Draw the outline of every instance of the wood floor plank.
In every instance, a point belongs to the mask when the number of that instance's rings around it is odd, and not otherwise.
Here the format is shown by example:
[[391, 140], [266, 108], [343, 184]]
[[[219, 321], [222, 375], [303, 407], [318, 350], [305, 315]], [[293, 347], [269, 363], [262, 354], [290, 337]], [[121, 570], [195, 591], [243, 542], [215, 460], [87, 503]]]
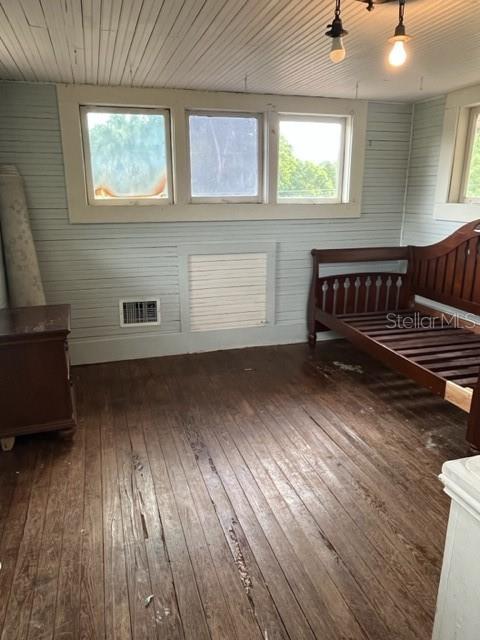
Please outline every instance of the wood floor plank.
[[76, 640], [80, 633], [80, 612], [81, 586], [78, 578], [81, 574], [81, 558], [84, 505], [85, 459], [85, 427], [82, 418], [73, 438], [69, 469], [63, 480], [66, 486], [66, 502], [64, 516], [62, 545], [59, 568], [54, 630], [54, 640]]
[[38, 638], [46, 639], [53, 638], [54, 633], [59, 573], [64, 530], [64, 517], [67, 504], [67, 484], [65, 480], [68, 476], [69, 467], [71, 463], [72, 441], [68, 438], [57, 438], [57, 443], [52, 449], [51, 479], [42, 537], [37, 541], [40, 547], [37, 571], [33, 593], [32, 611], [30, 617], [27, 637], [34, 640]]
[[[154, 375], [149, 375], [145, 383], [144, 394], [150, 399], [145, 404], [145, 411], [143, 415], [143, 430], [148, 443], [147, 451], [155, 492], [157, 504], [163, 527], [163, 539], [170, 562], [185, 640], [207, 640], [211, 637], [186, 541], [181, 522], [162, 447], [163, 432], [166, 428], [164, 417], [166, 412], [164, 390], [163, 386]], [[147, 371], [152, 372], [151, 363], [147, 362]]]
[[7, 456], [0, 466], [0, 542], [1, 542], [10, 509], [12, 502], [13, 496], [17, 482], [17, 476], [15, 468], [18, 456], [18, 451], [13, 450], [11, 456]]
[[145, 395], [142, 390], [144, 386], [145, 376], [143, 368], [130, 363], [124, 369], [128, 391], [124, 387], [129, 404], [129, 409], [127, 418], [128, 430], [132, 451], [133, 472], [136, 490], [140, 499], [139, 502], [140, 516], [144, 533], [145, 545], [153, 598], [150, 606], [154, 609], [158, 636], [171, 638], [171, 640], [182, 640], [184, 636], [178, 609], [178, 605], [168, 553], [164, 543], [164, 533], [160, 514], [158, 510], [154, 487], [143, 430], [143, 417], [144, 409], [143, 402]]
[[[24, 451], [23, 460], [18, 466], [20, 470], [16, 474], [16, 481], [2, 537], [0, 543], [0, 559], [2, 566], [0, 573], [0, 629], [4, 629], [5, 619], [9, 606], [11, 593], [18, 556], [25, 529], [34, 478], [34, 471], [37, 467], [37, 461], [40, 456], [45, 455], [45, 447], [37, 445], [36, 449], [30, 446]], [[18, 450], [14, 455], [18, 456]]]
[[136, 484], [135, 465], [140, 463], [135, 457], [128, 428], [129, 421], [134, 419], [129, 399], [129, 382], [126, 378], [127, 364], [121, 363], [114, 371], [110, 381], [111, 394], [113, 407], [114, 427], [116, 435], [116, 453], [119, 476], [120, 501], [122, 517], [128, 591], [132, 637], [150, 640], [157, 638], [157, 629], [155, 615], [155, 606], [146, 606], [147, 600], [152, 593], [152, 587], [145, 541], [145, 522], [143, 514], [143, 501]]
[[[330, 487], [357, 523], [366, 533], [376, 548], [382, 552], [385, 561], [390, 563], [391, 569], [395, 571], [404, 584], [416, 584], [422, 581], [422, 572], [412, 573], [410, 563], [399, 560], [403, 550], [403, 556], [406, 550], [402, 544], [401, 538], [396, 536], [397, 529], [391, 529], [391, 523], [385, 520], [379, 501], [372, 501], [369, 509], [358, 507], [365, 501], [370, 504], [364, 493], [365, 489], [358, 486], [354, 476], [350, 475], [338, 462], [330, 464], [328, 460], [336, 460], [338, 453], [334, 450], [327, 458], [320, 453], [325, 447], [332, 448], [328, 441], [323, 439], [319, 449], [319, 454], [315, 454], [317, 445], [314, 430], [309, 426], [307, 417], [300, 413], [296, 415], [296, 406], [289, 407], [290, 419], [295, 424], [281, 421], [281, 415], [277, 412], [275, 416], [279, 425], [288, 428], [288, 433], [294, 447], [303, 449], [322, 477], [326, 478]], [[424, 627], [429, 624], [430, 618], [421, 612], [417, 612], [418, 620]], [[422, 588], [418, 588], [415, 597], [415, 602], [423, 602], [427, 598]], [[426, 609], [431, 611], [433, 594], [433, 589], [426, 604]], [[338, 479], [334, 484], [333, 478]], [[366, 493], [367, 498], [371, 492]]]
[[[365, 380], [364, 390], [368, 398], [364, 399], [366, 414], [378, 416], [377, 404], [381, 401], [382, 413], [392, 417], [390, 433], [384, 440], [387, 446], [396, 433], [405, 444], [407, 451], [415, 451], [416, 456], [406, 456], [410, 464], [420, 465], [431, 472], [432, 478], [437, 478], [438, 470], [445, 459], [465, 457], [468, 453], [468, 445], [459, 436], [458, 431], [466, 428], [464, 413], [454, 406], [444, 401], [413, 382], [390, 371], [369, 366], [372, 360], [359, 352], [355, 356], [366, 364], [362, 376]], [[349, 386], [360, 397], [357, 382], [353, 381]], [[437, 490], [427, 492], [435, 499], [438, 494], [438, 484], [434, 484]], [[393, 467], [398, 467], [403, 455]], [[404, 428], [398, 430], [399, 420]]]
[[[303, 345], [256, 348], [77, 367], [73, 371], [78, 401], [79, 427], [71, 440], [53, 435], [20, 438], [13, 452], [0, 455], [0, 639], [73, 640], [341, 640], [430, 640], [449, 504], [437, 477], [445, 459], [465, 456], [465, 414], [341, 341], [320, 343], [313, 354]], [[457, 374], [466, 374], [479, 348], [477, 337], [436, 333], [425, 347], [414, 339], [400, 340], [400, 348], [434, 367], [443, 365], [443, 353], [455, 354]], [[368, 315], [358, 323], [381, 331], [382, 317]]]
[[[265, 475], [265, 483], [268, 487], [265, 495], [258, 484], [256, 475], [259, 469], [252, 470], [239, 449], [233, 437], [235, 423], [228, 411], [221, 413], [222, 424], [232, 424], [228, 432], [224, 429], [215, 431], [219, 442], [230, 463], [234, 469], [237, 477], [276, 555], [282, 558], [282, 564], [290, 583], [294, 585], [297, 597], [304, 605], [304, 612], [316, 634], [329, 639], [335, 637], [335, 620], [354, 637], [362, 637], [361, 631], [349, 615], [341, 599], [334, 602], [336, 592], [335, 587], [328, 593], [322, 589], [320, 577], [329, 582], [324, 568], [314, 561], [312, 551], [307, 539], [296, 525], [280, 495], [275, 492]], [[291, 527], [288, 538], [276, 518], [281, 511]], [[315, 574], [311, 567], [313, 563], [320, 574]], [[311, 565], [306, 567], [308, 557]]]
[[[435, 590], [428, 588], [431, 579], [436, 577], [434, 562], [439, 559], [427, 543], [428, 552], [422, 553], [422, 542], [417, 541], [419, 536], [414, 536], [412, 542], [408, 535], [409, 544], [406, 544], [403, 532], [403, 522], [399, 525], [395, 520], [394, 509], [389, 509], [390, 500], [383, 492], [379, 495], [363, 473], [356, 479], [353, 470], [349, 470], [349, 465], [345, 457], [339, 455], [339, 450], [335, 447], [327, 446], [328, 457], [343, 458], [337, 462], [337, 469], [335, 474], [340, 483], [347, 483], [350, 477], [353, 482], [352, 491], [352, 498], [347, 502], [343, 501], [349, 508], [351, 513], [356, 513], [358, 522], [364, 522], [363, 526], [370, 531], [372, 539], [377, 539], [377, 543], [383, 551], [386, 560], [389, 556], [389, 551], [397, 556], [394, 565], [396, 570], [406, 583], [414, 580], [415, 586], [410, 590], [419, 603], [425, 603], [425, 611], [431, 611], [431, 605], [435, 598]], [[307, 419], [305, 420], [296, 418], [295, 427], [304, 435], [307, 428], [311, 428]], [[366, 523], [363, 513], [366, 509], [366, 505], [370, 505], [369, 517]], [[325, 425], [325, 420], [317, 415], [315, 422]], [[324, 471], [332, 472], [331, 465], [326, 464]], [[379, 544], [378, 536], [383, 539], [383, 543]], [[312, 446], [312, 439], [306, 440]], [[377, 528], [376, 532], [372, 534], [373, 528]], [[327, 442], [322, 437], [322, 443]]]
[[81, 546], [79, 635], [93, 640], [100, 640], [104, 638], [105, 630], [105, 602], [103, 552], [103, 520], [101, 478], [100, 402], [101, 395], [98, 384], [99, 378], [97, 368], [88, 367], [84, 378], [80, 379], [78, 403], [80, 415], [83, 415], [86, 432], [85, 443], [84, 490], [84, 502]]
[[38, 458], [33, 478], [31, 492], [29, 498], [28, 509], [16, 560], [15, 572], [13, 577], [5, 620], [3, 625], [2, 640], [19, 640], [27, 637], [30, 618], [32, 608], [35, 583], [38, 567], [40, 547], [38, 543], [42, 536], [45, 523], [45, 517], [52, 471], [52, 459], [53, 455], [52, 442], [46, 437], [44, 446], [40, 445], [41, 452]]
[[177, 450], [171, 433], [165, 433], [161, 443], [163, 449], [171, 483], [175, 496], [176, 502], [197, 582], [212, 640], [220, 640], [227, 637], [237, 638], [232, 619], [216, 572], [207, 541], [199, 520], [194, 499], [189, 489]]
[[[269, 575], [271, 571], [278, 581], [270, 583], [270, 588], [274, 594], [278, 585], [280, 592], [274, 597], [278, 608], [282, 613], [282, 618], [291, 638], [308, 639], [319, 637], [330, 637], [321, 635], [323, 627], [319, 634], [315, 635], [316, 622], [314, 616], [308, 616], [309, 598], [302, 599], [303, 590], [309, 587], [308, 580], [298, 580], [298, 570], [291, 566], [289, 562], [285, 564], [283, 555], [288, 556], [286, 552], [277, 554], [277, 542], [270, 533], [269, 527], [266, 532], [263, 523], [264, 519], [252, 503], [253, 499], [250, 491], [244, 489], [226, 452], [212, 431], [205, 429], [201, 429], [201, 434], [210, 454], [214, 466], [228, 492], [229, 497], [235, 508], [238, 520], [249, 537], [249, 543], [253, 550], [264, 575]], [[285, 540], [285, 550], [288, 544]], [[277, 572], [277, 562], [280, 568]], [[288, 588], [284, 587], [284, 580]]]
[[[269, 456], [255, 438], [255, 449], [245, 436], [242, 428], [245, 423], [257, 424], [252, 411], [247, 421], [248, 407], [244, 412], [238, 398], [230, 403], [223, 394], [238, 429], [231, 433], [236, 446], [249, 468], [284, 532], [288, 532], [288, 536], [297, 557], [312, 581], [320, 602], [324, 603], [325, 609], [333, 620], [333, 626], [347, 637], [363, 639], [364, 635], [350, 608], [354, 593], [350, 592], [345, 600], [326, 567], [332, 567], [336, 560], [335, 554], [312, 524], [307, 512], [286, 480], [276, 471], [274, 463], [268, 464]], [[216, 392], [220, 391], [217, 387]]]
[[[358, 382], [359, 376], [363, 380], [368, 374], [360, 364], [350, 365], [347, 358], [347, 365], [353, 368], [352, 372], [342, 370], [344, 362], [335, 362], [335, 376], [341, 377], [348, 403], [348, 412], [344, 411], [346, 403], [340, 400], [333, 384], [323, 385], [320, 392], [319, 380], [312, 376], [308, 386], [303, 380], [303, 385], [307, 390], [307, 397], [321, 403], [322, 411], [326, 405], [333, 421], [341, 414], [345, 418], [338, 427], [339, 436], [347, 436], [352, 446], [361, 449], [392, 482], [407, 489], [409, 481], [413, 479], [429, 490], [429, 499], [425, 503], [425, 508], [430, 509], [432, 490], [434, 497], [442, 494], [438, 490], [438, 461], [431, 452], [424, 448], [424, 440], [421, 430], [412, 427], [410, 420], [403, 420], [404, 429], [398, 430], [399, 416], [392, 407], [390, 403], [384, 407], [381, 414], [377, 411], [378, 395], [377, 383], [382, 385], [384, 395], [390, 399], [395, 398], [395, 388], [389, 382], [385, 373], [379, 378], [371, 377], [369, 384], [359, 387]], [[443, 403], [436, 397], [407, 380], [393, 374], [392, 380], [407, 388], [409, 395], [416, 392], [421, 396], [422, 402], [428, 397], [437, 407]], [[331, 377], [332, 367], [328, 363], [326, 370], [316, 358], [312, 363], [315, 367], [314, 372]], [[422, 411], [429, 419], [430, 413], [422, 410], [422, 403], [417, 401], [417, 412]], [[296, 381], [292, 381], [293, 395], [299, 390]], [[441, 499], [442, 509], [439, 516], [444, 519], [444, 501]], [[422, 499], [424, 492], [417, 492], [415, 499]], [[416, 450], [416, 456], [410, 455], [413, 446]], [[401, 407], [405, 409], [405, 402]]]
[[[295, 425], [295, 416], [290, 414], [287, 421], [283, 415], [262, 396], [259, 400], [259, 404], [272, 411], [272, 418], [276, 427], [275, 431], [277, 439], [281, 437], [282, 431], [278, 427], [285, 427], [285, 433], [290, 439], [285, 448], [304, 453], [306, 459], [316, 471], [322, 466], [321, 460], [325, 457], [323, 445], [316, 450], [314, 440], [302, 441], [300, 433], [292, 429], [292, 424], [288, 420], [293, 420]], [[363, 524], [361, 511], [348, 510], [348, 504], [345, 500], [341, 500], [332, 506], [332, 513], [338, 514], [339, 509], [346, 508], [353, 519], [346, 531], [350, 531], [351, 526], [359, 526], [369, 535], [371, 530], [375, 530], [375, 549], [382, 554], [377, 564], [380, 568], [394, 553], [397, 558], [399, 552], [395, 548], [396, 539], [392, 542], [391, 537], [382, 537], [378, 521], [375, 525], [371, 523]], [[430, 617], [420, 614], [417, 621], [416, 633], [420, 624], [425, 628], [429, 628], [431, 621]], [[403, 577], [405, 573], [405, 567], [396, 563], [391, 567], [397, 572], [399, 577]], [[396, 600], [400, 600], [403, 606], [408, 608], [409, 604], [405, 600], [402, 589], [396, 593]], [[251, 398], [251, 393], [255, 393], [253, 387], [263, 388], [263, 383], [257, 382], [253, 384], [247, 397]], [[418, 575], [405, 577], [404, 584], [409, 585], [411, 580], [418, 580]], [[342, 486], [351, 487], [354, 480], [353, 476], [350, 481], [343, 479]], [[338, 490], [331, 487], [332, 481], [328, 482], [331, 491], [338, 496]], [[321, 498], [328, 504], [329, 500], [329, 493]], [[396, 591], [390, 583], [388, 587], [389, 592]], [[319, 481], [324, 476], [320, 474], [316, 481], [317, 489]], [[416, 615], [410, 602], [411, 611], [410, 616]], [[333, 467], [333, 473], [337, 472], [337, 463]], [[411, 600], [417, 604], [416, 597]], [[369, 558], [370, 564], [373, 559]], [[287, 409], [285, 415], [289, 414]]]
[[[345, 420], [339, 420], [342, 408], [332, 404], [324, 406], [320, 411], [314, 402], [307, 400], [304, 404], [304, 415], [298, 411], [298, 416], [301, 421], [311, 419], [320, 429], [324, 429], [330, 437], [330, 447], [333, 454], [342, 461], [354, 477], [358, 469], [358, 478], [368, 495], [376, 496], [377, 500], [387, 504], [393, 500], [398, 504], [402, 504], [406, 510], [411, 503], [406, 492], [401, 490], [401, 482], [394, 484], [386, 490], [383, 484], [385, 476], [379, 468], [364, 455], [360, 447], [353, 446], [345, 436], [343, 426]], [[443, 549], [443, 541], [437, 530], [432, 530], [424, 516], [420, 517], [415, 526], [409, 521], [405, 510], [399, 510], [391, 515], [398, 519], [397, 526], [399, 530], [408, 531], [411, 535], [411, 539], [418, 539], [418, 544], [423, 544], [425, 540], [429, 540], [440, 553]], [[419, 508], [428, 508], [424, 497], [419, 493], [418, 498]], [[436, 515], [433, 513], [429, 513], [431, 520], [435, 521]], [[441, 523], [440, 515], [437, 520], [437, 524]], [[318, 429], [313, 432], [318, 435]], [[427, 570], [424, 566], [423, 571]]]
[[[378, 636], [387, 635], [389, 632], [381, 620], [367, 604], [367, 600], [333, 544], [322, 529], [325, 525], [325, 519], [321, 518], [320, 523], [316, 522], [294, 485], [294, 471], [292, 466], [282, 467], [279, 460], [282, 454], [278, 450], [272, 456], [264, 438], [261, 418], [248, 421], [238, 425], [249, 444], [258, 457], [258, 462], [263, 465], [265, 471], [286, 501], [293, 516], [309, 541], [314, 553], [312, 557], [319, 559], [329, 576], [329, 580], [321, 579], [328, 592], [335, 594], [336, 589], [349, 609], [347, 616], [353, 616], [361, 629], [368, 635]], [[305, 496], [305, 479], [302, 480], [299, 491]], [[318, 563], [312, 563], [313, 571], [318, 571]], [[336, 626], [341, 629], [341, 625], [337, 620]], [[289, 532], [293, 528], [289, 525]], [[342, 618], [346, 617], [343, 611]]]
[[99, 380], [102, 390], [100, 409], [102, 470], [103, 541], [104, 547], [105, 614], [105, 630], [106, 638], [115, 638], [115, 640], [129, 640], [132, 636], [128, 592], [124, 534], [121, 504], [119, 474], [116, 455], [116, 439], [114, 405], [111, 395], [112, 390], [108, 384], [110, 369], [107, 365], [102, 365], [99, 369]]
[[[187, 416], [191, 414], [196, 427], [188, 429], [186, 435], [194, 452], [218, 514], [223, 520], [225, 536], [233, 543], [233, 553], [239, 554], [235, 543], [239, 543], [241, 554], [246, 563], [247, 573], [253, 580], [250, 597], [261, 628], [267, 638], [284, 638], [289, 632], [291, 638], [308, 639], [314, 638], [312, 632], [306, 620], [265, 535], [258, 522], [236, 477], [216, 439], [207, 430], [207, 426], [216, 415], [199, 408], [197, 400], [189, 402]], [[236, 534], [232, 541], [232, 533]]]
[[[369, 634], [388, 637], [417, 638], [416, 633], [405, 619], [401, 629], [390, 629], [386, 631], [372, 631], [379, 623], [374, 614], [381, 617], [388, 613], [385, 620], [402, 618], [401, 610], [395, 606], [394, 601], [403, 599], [396, 580], [387, 580], [385, 587], [379, 580], [383, 559], [363, 535], [350, 536], [350, 531], [355, 524], [316, 473], [315, 466], [307, 461], [298, 448], [293, 448], [290, 441], [277, 429], [278, 419], [271, 414], [265, 404], [263, 398], [253, 400], [255, 410], [261, 418], [264, 428], [257, 422], [250, 434], [258, 441], [255, 447], [257, 451], [259, 437], [273, 453], [276, 464], [283, 470], [284, 476], [290, 482], [316, 522], [324, 538], [338, 556], [336, 560], [337, 566], [332, 565], [334, 573], [342, 569], [343, 573], [350, 571], [356, 582], [352, 583], [348, 575], [340, 576], [343, 590], [348, 592], [359, 588], [361, 595], [355, 613]], [[255, 384], [249, 387], [249, 404], [255, 397]], [[362, 599], [373, 602], [373, 611], [369, 611]], [[364, 593], [365, 577], [371, 571], [368, 581], [368, 593]], [[355, 599], [349, 596], [348, 601], [356, 605]], [[268, 459], [263, 455], [262, 460]]]
[[[176, 439], [183, 439], [183, 447], [189, 446], [194, 456], [207, 488], [210, 499], [223, 529], [224, 535], [236, 564], [242, 584], [262, 635], [260, 637], [267, 637], [273, 640], [287, 640], [288, 634], [271, 593], [241, 525], [207, 449], [197, 429], [190, 428], [182, 435], [176, 433]], [[283, 573], [280, 578], [284, 579]], [[272, 587], [273, 593], [276, 588]]]
[[203, 478], [196, 464], [194, 455], [184, 439], [182, 429], [174, 429], [172, 433], [193, 500], [197, 506], [197, 511], [204, 533], [208, 537], [210, 550], [222, 591], [232, 595], [226, 601], [235, 631], [238, 638], [264, 638], [264, 633], [256, 623], [251, 604], [248, 598], [249, 592], [248, 580], [246, 578], [243, 582], [239, 567], [235, 565], [235, 557], [231, 554], [227, 539], [220, 524], [215, 510], [203, 481]]

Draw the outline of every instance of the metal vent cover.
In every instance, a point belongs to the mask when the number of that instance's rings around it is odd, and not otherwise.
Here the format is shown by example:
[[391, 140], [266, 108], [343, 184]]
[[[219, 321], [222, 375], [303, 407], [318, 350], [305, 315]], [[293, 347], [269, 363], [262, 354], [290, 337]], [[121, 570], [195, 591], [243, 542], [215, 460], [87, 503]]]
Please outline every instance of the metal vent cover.
[[139, 299], [121, 299], [119, 303], [120, 319], [120, 324], [122, 327], [141, 326], [151, 326], [160, 324], [160, 304], [158, 299], [152, 298], [147, 298]]

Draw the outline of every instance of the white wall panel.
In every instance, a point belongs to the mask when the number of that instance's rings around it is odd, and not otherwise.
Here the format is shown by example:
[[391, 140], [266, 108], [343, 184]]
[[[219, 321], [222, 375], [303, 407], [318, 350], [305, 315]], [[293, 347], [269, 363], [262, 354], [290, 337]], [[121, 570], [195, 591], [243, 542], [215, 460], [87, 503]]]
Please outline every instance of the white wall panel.
[[[308, 220], [70, 225], [68, 218], [55, 87], [51, 85], [0, 83], [0, 162], [17, 163], [25, 179], [33, 229], [48, 301], [72, 304], [72, 341], [85, 346], [96, 344], [92, 352], [99, 357], [123, 357], [148, 352], [142, 335], [158, 342], [157, 354], [164, 349], [161, 335], [180, 334], [179, 246], [186, 244], [233, 241], [242, 244], [253, 242], [277, 242], [276, 271], [276, 303], [275, 322], [279, 341], [304, 335], [307, 295], [310, 276], [310, 249], [331, 247], [399, 245], [410, 134], [410, 105], [395, 103], [370, 103], [369, 112], [362, 216], [358, 219], [332, 220]], [[152, 296], [161, 300], [162, 324], [158, 327], [121, 328], [118, 319], [118, 298]], [[239, 334], [234, 332], [217, 337], [188, 336], [188, 350], [231, 344], [239, 346]], [[129, 351], [125, 344], [135, 336], [139, 337], [140, 350]], [[256, 344], [261, 343], [263, 327], [252, 333]]]
[[188, 255], [189, 322], [191, 331], [202, 331], [238, 327], [263, 326], [267, 319], [267, 253], [239, 253], [228, 254]]
[[445, 102], [445, 97], [440, 97], [433, 100], [416, 104], [414, 114], [412, 145], [407, 191], [405, 221], [403, 233], [403, 244], [409, 244], [426, 245], [439, 241], [451, 233], [462, 224], [435, 219], [433, 215], [443, 121]]

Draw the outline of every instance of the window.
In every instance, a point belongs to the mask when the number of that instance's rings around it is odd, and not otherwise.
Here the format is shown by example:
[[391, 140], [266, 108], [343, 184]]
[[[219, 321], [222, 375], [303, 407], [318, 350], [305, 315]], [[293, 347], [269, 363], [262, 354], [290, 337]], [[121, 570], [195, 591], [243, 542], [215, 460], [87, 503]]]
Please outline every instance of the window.
[[469, 132], [467, 141], [463, 182], [463, 201], [469, 203], [480, 203], [480, 107], [476, 107], [471, 109], [470, 117]]
[[[463, 222], [477, 220], [480, 216], [480, 84], [455, 91], [448, 94], [444, 104], [442, 100], [437, 99], [425, 104], [425, 109], [433, 113], [440, 107], [443, 111], [443, 124], [435, 192], [434, 215], [436, 219]], [[435, 132], [432, 124], [431, 131]]]
[[69, 218], [72, 223], [198, 222], [202, 221], [353, 218], [361, 216], [366, 140], [368, 102], [356, 100], [146, 88], [58, 85], [57, 90]]
[[262, 116], [245, 114], [193, 112], [188, 114], [190, 169], [190, 192], [192, 201], [217, 202], [261, 202], [262, 182]]
[[279, 136], [277, 198], [279, 202], [319, 203], [324, 202], [341, 202], [342, 198], [345, 155], [346, 118], [324, 117], [279, 116]]
[[152, 202], [170, 202], [171, 198], [169, 125], [168, 112], [162, 110], [89, 107], [81, 107], [82, 125], [88, 197], [89, 203], [95, 205], [136, 203], [134, 204], [148, 204]]

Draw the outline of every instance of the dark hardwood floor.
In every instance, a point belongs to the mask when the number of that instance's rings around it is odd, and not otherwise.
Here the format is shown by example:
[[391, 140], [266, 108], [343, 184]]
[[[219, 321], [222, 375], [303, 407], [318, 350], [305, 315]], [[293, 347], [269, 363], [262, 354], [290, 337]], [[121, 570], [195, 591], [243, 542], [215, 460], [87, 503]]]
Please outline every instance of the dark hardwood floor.
[[437, 477], [445, 460], [465, 456], [465, 415], [340, 341], [319, 344], [314, 357], [304, 345], [251, 349], [80, 367], [74, 370], [80, 425], [73, 439], [56, 434], [19, 439], [13, 453], [0, 455], [0, 640], [93, 639], [108, 638], [215, 640], [341, 640], [421, 640], [430, 638], [449, 505]]

